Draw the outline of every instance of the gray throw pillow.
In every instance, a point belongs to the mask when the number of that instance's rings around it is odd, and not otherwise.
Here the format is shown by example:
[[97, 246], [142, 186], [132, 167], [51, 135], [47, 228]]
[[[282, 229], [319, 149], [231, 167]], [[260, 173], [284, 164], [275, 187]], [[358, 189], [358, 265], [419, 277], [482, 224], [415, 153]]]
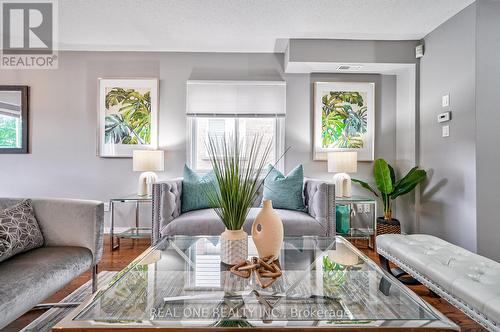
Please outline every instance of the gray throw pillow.
[[31, 200], [26, 199], [10, 207], [0, 211], [0, 262], [5, 260], [19, 253], [20, 253], [43, 246], [44, 239], [34, 214]]

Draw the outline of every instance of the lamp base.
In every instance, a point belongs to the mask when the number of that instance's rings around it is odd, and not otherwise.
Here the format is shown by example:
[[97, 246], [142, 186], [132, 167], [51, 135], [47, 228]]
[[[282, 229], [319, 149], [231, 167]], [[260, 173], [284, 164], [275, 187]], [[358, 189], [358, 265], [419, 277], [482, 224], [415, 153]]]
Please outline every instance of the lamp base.
[[152, 185], [157, 182], [158, 178], [158, 176], [153, 172], [142, 172], [139, 178], [138, 185], [138, 196], [151, 196], [152, 194]]
[[338, 173], [333, 176], [333, 181], [335, 184], [335, 196], [338, 197], [351, 197], [351, 177], [346, 173]]

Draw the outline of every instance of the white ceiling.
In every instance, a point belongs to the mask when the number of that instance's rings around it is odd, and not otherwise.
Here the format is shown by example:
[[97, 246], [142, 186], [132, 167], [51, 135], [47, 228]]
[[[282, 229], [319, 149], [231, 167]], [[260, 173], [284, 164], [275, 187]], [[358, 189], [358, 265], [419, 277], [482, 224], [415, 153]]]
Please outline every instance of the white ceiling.
[[420, 39], [448, 19], [473, 2], [475, 0], [59, 0], [59, 45], [61, 50], [86, 50], [224, 52], [282, 52], [286, 46], [286, 39], [293, 38], [360, 39]]

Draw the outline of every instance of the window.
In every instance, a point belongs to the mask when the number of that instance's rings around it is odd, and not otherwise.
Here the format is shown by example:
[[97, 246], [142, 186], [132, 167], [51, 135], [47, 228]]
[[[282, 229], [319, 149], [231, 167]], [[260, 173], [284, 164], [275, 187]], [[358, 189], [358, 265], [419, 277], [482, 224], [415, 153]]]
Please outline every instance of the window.
[[5, 91], [0, 91], [0, 148], [13, 149], [18, 149], [22, 147], [22, 111], [21, 102], [22, 96], [20, 91], [13, 91], [7, 90]]
[[21, 145], [21, 126], [19, 117], [3, 114], [0, 109], [0, 148], [19, 148]]
[[209, 137], [230, 137], [244, 145], [250, 144], [256, 135], [263, 135], [263, 143], [271, 142], [271, 150], [267, 160], [268, 165], [277, 163], [278, 169], [283, 169], [284, 161], [281, 157], [284, 152], [284, 131], [285, 87], [284, 82], [251, 82], [189, 81], [188, 86], [187, 111], [188, 127], [188, 165], [198, 171], [207, 171], [211, 169], [211, 164], [206, 146]]
[[[211, 169], [211, 164], [206, 146], [209, 137], [231, 137], [244, 145], [251, 144], [256, 134], [263, 135], [263, 142], [267, 144], [269, 141], [272, 145], [266, 162], [274, 165], [282, 153], [283, 144], [276, 144], [282, 130], [277, 127], [281, 127], [284, 119], [280, 118], [258, 117], [242, 118], [197, 117], [189, 119], [192, 127], [191, 150], [192, 157], [190, 167], [200, 171], [205, 171]], [[281, 165], [281, 161], [277, 164]]]

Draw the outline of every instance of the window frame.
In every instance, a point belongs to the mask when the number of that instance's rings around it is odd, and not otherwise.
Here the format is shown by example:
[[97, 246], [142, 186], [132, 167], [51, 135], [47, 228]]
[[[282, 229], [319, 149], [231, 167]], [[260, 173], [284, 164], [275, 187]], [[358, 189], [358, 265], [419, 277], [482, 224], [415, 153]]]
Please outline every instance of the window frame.
[[0, 85], [0, 91], [17, 91], [21, 93], [21, 97], [20, 114], [21, 123], [16, 125], [20, 127], [21, 134], [19, 138], [19, 131], [17, 134], [17, 139], [21, 139], [21, 146], [13, 148], [4, 147], [0, 147], [0, 154], [27, 154], [30, 152], [29, 149], [30, 142], [29, 141], [30, 136], [29, 131], [29, 86], [5, 85]]
[[277, 159], [275, 167], [283, 172], [285, 163], [285, 114], [243, 114], [239, 115], [219, 114], [205, 114], [203, 115], [187, 115], [187, 149], [186, 147], [187, 155], [186, 162], [189, 167], [199, 173], [206, 173], [207, 170], [197, 168], [196, 161], [196, 155], [198, 150], [197, 135], [197, 120], [201, 118], [235, 118], [235, 123], [234, 127], [235, 135], [235, 139], [239, 139], [238, 118], [252, 119], [253, 118], [271, 118], [275, 119], [274, 123], [275, 129], [275, 137], [274, 152]]

